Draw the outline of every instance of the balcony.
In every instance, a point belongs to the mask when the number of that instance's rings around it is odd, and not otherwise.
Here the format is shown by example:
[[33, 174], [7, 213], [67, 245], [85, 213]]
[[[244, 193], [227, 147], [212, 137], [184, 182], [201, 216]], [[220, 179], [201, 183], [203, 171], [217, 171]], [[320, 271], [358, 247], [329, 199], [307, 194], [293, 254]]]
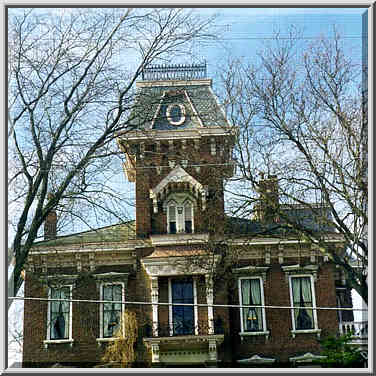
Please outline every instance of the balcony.
[[179, 330], [177, 335], [169, 324], [159, 324], [157, 333], [152, 331], [150, 324], [144, 325], [144, 336], [143, 340], [145, 344], [151, 351], [153, 363], [180, 364], [190, 364], [195, 363], [199, 364], [208, 363], [215, 363], [218, 361], [217, 356], [217, 349], [224, 339], [224, 329], [222, 323], [217, 321], [214, 325], [214, 333], [209, 334], [212, 330], [209, 326], [207, 321], [199, 321], [196, 326], [186, 330]]
[[351, 334], [351, 338], [349, 344], [353, 345], [357, 345], [363, 349], [368, 349], [368, 321], [363, 321], [355, 322], [340, 322], [339, 327], [339, 333], [342, 335]]

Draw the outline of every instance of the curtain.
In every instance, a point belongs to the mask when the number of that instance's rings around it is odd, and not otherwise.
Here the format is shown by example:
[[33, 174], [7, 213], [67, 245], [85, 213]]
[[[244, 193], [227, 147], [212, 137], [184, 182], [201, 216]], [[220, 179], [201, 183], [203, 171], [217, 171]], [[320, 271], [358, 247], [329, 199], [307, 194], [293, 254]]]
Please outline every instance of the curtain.
[[[261, 305], [261, 297], [260, 280], [258, 279], [251, 279], [251, 291], [252, 303], [255, 305]], [[254, 313], [256, 313], [256, 319], [254, 316], [253, 321], [253, 326], [254, 330], [262, 330], [262, 309], [261, 307], [259, 308], [254, 308]]]
[[[312, 306], [311, 281], [310, 277], [294, 277], [292, 279], [293, 305], [299, 307], [305, 307]], [[294, 312], [295, 325], [295, 329], [300, 330], [309, 329], [313, 329], [313, 313], [312, 309], [295, 309]]]
[[[69, 322], [70, 306], [70, 302], [52, 301], [50, 304], [50, 339], [64, 339], [69, 338]], [[62, 288], [52, 288], [50, 296], [54, 299], [70, 299], [70, 287], [64, 287]]]
[[[243, 279], [241, 283], [242, 305], [261, 305], [261, 294], [260, 283], [259, 279]], [[262, 330], [262, 308], [246, 307], [248, 308], [243, 308], [243, 329], [246, 331], [258, 331]]]
[[[120, 317], [122, 310], [122, 303], [103, 303], [103, 337], [112, 337], [118, 328], [120, 321]], [[122, 285], [108, 285], [103, 287], [103, 300], [112, 301], [122, 301]]]

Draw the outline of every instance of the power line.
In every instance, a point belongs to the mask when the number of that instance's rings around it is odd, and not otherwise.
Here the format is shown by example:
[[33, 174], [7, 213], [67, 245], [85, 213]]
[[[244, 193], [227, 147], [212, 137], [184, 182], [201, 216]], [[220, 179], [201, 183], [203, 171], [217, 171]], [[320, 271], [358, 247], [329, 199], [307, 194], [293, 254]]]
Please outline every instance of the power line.
[[312, 307], [282, 306], [260, 305], [247, 305], [225, 304], [182, 303], [162, 302], [155, 302], [157, 303], [149, 302], [128, 301], [100, 300], [74, 299], [41, 298], [40, 297], [8, 297], [8, 299], [16, 300], [49, 301], [73, 302], [76, 303], [98, 303], [102, 304], [106, 303], [127, 305], [147, 305], [170, 306], [182, 306], [205, 307], [232, 308], [256, 308], [279, 309], [301, 309], [324, 310], [359, 311], [368, 311], [368, 308], [357, 308], [335, 307]]

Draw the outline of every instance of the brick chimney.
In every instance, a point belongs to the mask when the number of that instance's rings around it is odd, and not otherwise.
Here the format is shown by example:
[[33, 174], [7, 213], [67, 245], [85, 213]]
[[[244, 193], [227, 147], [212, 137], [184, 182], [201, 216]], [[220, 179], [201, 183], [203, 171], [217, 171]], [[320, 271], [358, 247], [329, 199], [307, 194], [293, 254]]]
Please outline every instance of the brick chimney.
[[263, 173], [259, 182], [259, 191], [260, 199], [258, 204], [256, 208], [256, 215], [258, 220], [263, 222], [270, 223], [277, 222], [278, 218], [279, 198], [278, 180], [276, 175], [271, 175], [265, 179]]
[[[51, 210], [49, 214], [47, 216], [44, 223], [44, 240], [48, 240], [55, 239], [57, 235], [57, 215], [55, 210]], [[48, 200], [51, 200], [53, 194], [49, 193], [48, 196]]]

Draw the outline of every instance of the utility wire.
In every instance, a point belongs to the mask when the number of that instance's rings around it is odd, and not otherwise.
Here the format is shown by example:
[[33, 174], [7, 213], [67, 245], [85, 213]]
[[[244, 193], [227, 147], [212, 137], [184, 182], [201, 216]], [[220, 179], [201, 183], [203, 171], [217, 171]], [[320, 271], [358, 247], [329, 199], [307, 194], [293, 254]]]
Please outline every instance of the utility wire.
[[257, 308], [280, 309], [302, 309], [323, 310], [327, 310], [368, 311], [368, 308], [364, 309], [365, 308], [325, 307], [313, 307], [281, 306], [257, 305], [246, 305], [224, 304], [183, 303], [161, 302], [155, 302], [157, 303], [149, 302], [128, 301], [100, 300], [72, 299], [43, 298], [37, 297], [8, 297], [8, 299], [17, 300], [51, 301], [71, 302], [80, 303], [98, 303], [102, 304], [106, 303], [128, 305], [145, 305], [178, 306], [208, 307], [233, 308]]

